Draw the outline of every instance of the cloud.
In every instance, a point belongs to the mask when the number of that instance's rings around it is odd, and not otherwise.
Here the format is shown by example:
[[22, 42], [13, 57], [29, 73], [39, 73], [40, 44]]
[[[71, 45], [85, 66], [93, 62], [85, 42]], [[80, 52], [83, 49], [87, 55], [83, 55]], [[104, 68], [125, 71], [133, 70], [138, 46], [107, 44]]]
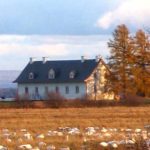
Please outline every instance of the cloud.
[[150, 14], [150, 0], [126, 0], [122, 1], [120, 0], [119, 5], [114, 10], [106, 12], [104, 15], [99, 18], [97, 22], [97, 26], [101, 28], [106, 29], [110, 28], [110, 27], [115, 25], [115, 26], [119, 24], [125, 24], [130, 25], [136, 28], [143, 28], [145, 26], [149, 26], [150, 24], [150, 18], [149, 20]]
[[[0, 45], [1, 49], [0, 52], [0, 56], [4, 56], [12, 54], [13, 55], [17, 55], [14, 57], [19, 56], [17, 57], [21, 56], [28, 57], [34, 56], [32, 57], [48, 56], [49, 56], [49, 55], [54, 57], [55, 56], [60, 56], [60, 57], [68, 54], [68, 53], [65, 48], [65, 45], [63, 44], [56, 44], [50, 45], [46, 44], [36, 45], [24, 45], [13, 43], [15, 44], [2, 44]], [[60, 49], [61, 51], [63, 53], [60, 53]]]
[[[65, 44], [61, 43], [55, 42], [48, 43], [46, 40], [49, 37], [45, 37], [45, 40], [46, 41], [42, 41], [42, 36], [30, 36], [12, 35], [1, 35], [0, 38], [0, 56], [7, 56], [11, 54], [12, 56], [19, 57], [29, 57], [34, 56], [32, 57], [49, 56], [53, 56], [51, 57], [60, 56], [64, 56], [68, 54], [67, 50], [65, 48]], [[61, 54], [60, 52], [61, 49]], [[41, 42], [40, 40], [41, 38]]]
[[104, 35], [82, 36], [60, 36], [28, 35], [0, 35], [0, 70], [7, 69], [18, 69], [22, 70], [27, 63], [30, 56], [31, 57], [36, 57], [37, 60], [42, 60], [43, 55], [44, 56], [48, 56], [50, 60], [61, 59], [80, 59], [81, 55], [85, 55], [89, 58], [94, 58], [96, 54], [97, 55], [100, 54], [105, 58], [109, 53], [107, 46], [107, 42], [110, 37], [110, 35]]

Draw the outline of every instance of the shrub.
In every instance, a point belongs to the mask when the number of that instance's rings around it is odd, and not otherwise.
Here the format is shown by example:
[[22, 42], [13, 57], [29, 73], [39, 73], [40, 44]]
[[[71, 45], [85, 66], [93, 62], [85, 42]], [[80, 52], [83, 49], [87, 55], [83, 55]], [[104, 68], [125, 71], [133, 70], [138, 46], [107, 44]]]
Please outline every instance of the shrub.
[[84, 96], [78, 99], [66, 99], [61, 95], [57, 93], [53, 92], [49, 92], [46, 100], [30, 100], [26, 97], [21, 97], [17, 96], [14, 103], [11, 103], [11, 105], [5, 105], [5, 107], [14, 108], [12, 107], [19, 108], [77, 108], [94, 107], [99, 107], [116, 106], [133, 106], [146, 105], [150, 104], [150, 99], [146, 98], [148, 99], [138, 96], [129, 94], [125, 96], [126, 97], [119, 100], [90, 100], [90, 98], [86, 96]]
[[17, 94], [15, 99], [16, 105], [16, 107], [19, 108], [32, 108], [32, 102], [27, 95], [25, 95], [21, 97], [18, 95]]
[[143, 104], [144, 104], [144, 98], [136, 95], [134, 95], [129, 94], [125, 96], [125, 98], [120, 100], [120, 103], [124, 105], [131, 106], [137, 106]]
[[45, 101], [46, 107], [52, 106], [50, 107], [54, 108], [58, 108], [62, 106], [65, 100], [65, 98], [61, 95], [58, 93], [54, 92], [50, 92], [49, 94], [48, 92], [47, 100]]

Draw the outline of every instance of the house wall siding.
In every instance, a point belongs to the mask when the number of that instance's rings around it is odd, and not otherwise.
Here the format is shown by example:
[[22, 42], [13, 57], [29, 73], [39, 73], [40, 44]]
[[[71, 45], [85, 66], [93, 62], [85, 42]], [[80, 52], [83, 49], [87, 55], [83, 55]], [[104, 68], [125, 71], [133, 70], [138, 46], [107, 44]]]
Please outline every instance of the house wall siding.
[[[21, 97], [25, 96], [25, 87], [28, 87], [29, 94], [29, 98], [32, 99], [45, 99], [46, 95], [46, 92], [45, 87], [49, 88], [48, 89], [48, 92], [54, 92], [56, 91], [56, 87], [60, 88], [59, 89], [59, 93], [64, 97], [68, 99], [72, 99], [79, 98], [85, 95], [86, 93], [86, 87], [85, 83], [62, 83], [60, 84], [18, 84], [18, 95]], [[35, 92], [35, 88], [38, 87], [38, 94], [40, 95], [36, 96]], [[80, 87], [79, 88], [79, 93], [76, 93], [76, 86]], [[66, 91], [66, 87], [69, 87], [69, 92], [67, 95]]]

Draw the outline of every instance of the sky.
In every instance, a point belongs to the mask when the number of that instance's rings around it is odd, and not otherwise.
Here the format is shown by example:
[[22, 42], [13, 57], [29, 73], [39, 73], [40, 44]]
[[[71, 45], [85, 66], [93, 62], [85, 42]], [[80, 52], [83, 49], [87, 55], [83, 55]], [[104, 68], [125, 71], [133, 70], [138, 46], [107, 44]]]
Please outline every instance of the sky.
[[95, 58], [96, 55], [101, 55], [105, 59], [109, 54], [109, 50], [107, 46], [108, 40], [112, 38], [112, 33], [118, 24], [126, 24], [132, 33], [136, 32], [136, 30], [145, 28], [150, 26], [150, 0], [81, 0], [0, 0], [0, 11], [1, 9], [0, 18], [0, 70], [22, 70], [28, 62], [30, 57], [35, 57], [36, 60], [42, 60], [43, 56], [49, 57], [49, 60], [62, 59], [80, 59], [82, 54], [88, 58]]

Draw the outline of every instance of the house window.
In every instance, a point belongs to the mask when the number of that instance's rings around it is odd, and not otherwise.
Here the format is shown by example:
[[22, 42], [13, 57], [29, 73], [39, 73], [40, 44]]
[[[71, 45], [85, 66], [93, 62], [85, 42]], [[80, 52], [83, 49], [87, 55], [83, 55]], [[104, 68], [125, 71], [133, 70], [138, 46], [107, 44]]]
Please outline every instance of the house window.
[[66, 86], [66, 94], [69, 94], [69, 88], [70, 87]]
[[79, 86], [76, 86], [76, 92], [78, 95], [79, 91]]
[[94, 73], [94, 79], [97, 80], [98, 80], [100, 75], [98, 71]]
[[48, 75], [49, 80], [50, 79], [54, 79], [55, 77], [55, 71], [52, 69], [50, 69]]
[[35, 87], [35, 93], [38, 94], [39, 93], [38, 88], [39, 87]]
[[25, 87], [25, 94], [28, 95], [29, 93], [28, 87]]
[[59, 87], [56, 86], [56, 90], [55, 88], [56, 93], [59, 93]]
[[71, 71], [69, 74], [69, 78], [73, 79], [74, 77], [75, 79], [75, 71]]
[[29, 79], [34, 79], [34, 76], [33, 72], [30, 72], [29, 75]]

